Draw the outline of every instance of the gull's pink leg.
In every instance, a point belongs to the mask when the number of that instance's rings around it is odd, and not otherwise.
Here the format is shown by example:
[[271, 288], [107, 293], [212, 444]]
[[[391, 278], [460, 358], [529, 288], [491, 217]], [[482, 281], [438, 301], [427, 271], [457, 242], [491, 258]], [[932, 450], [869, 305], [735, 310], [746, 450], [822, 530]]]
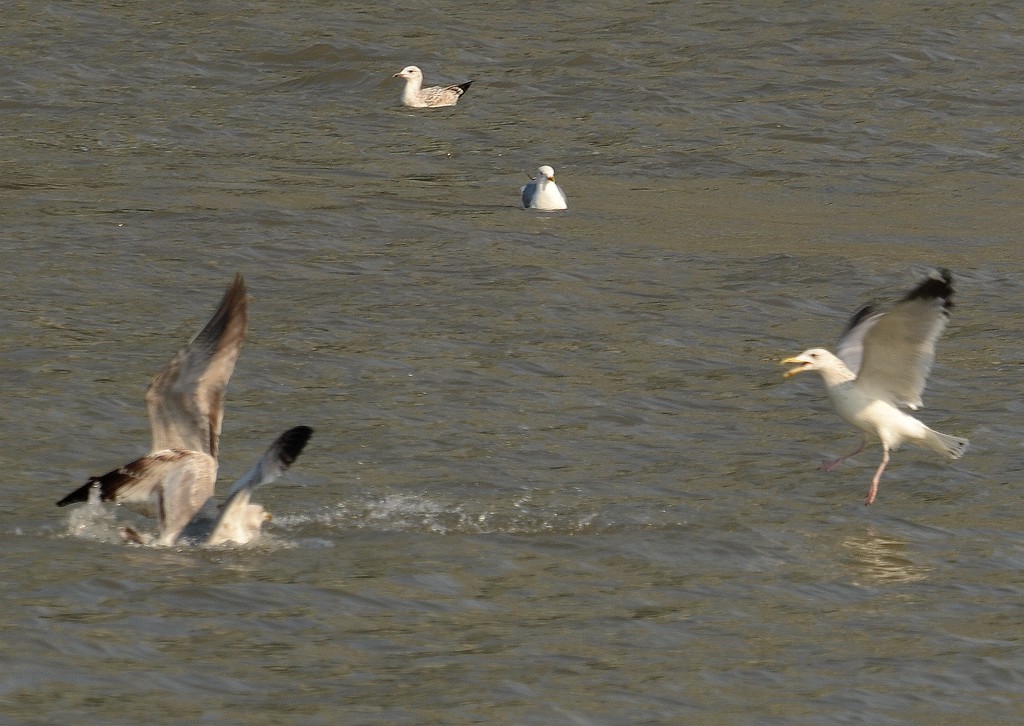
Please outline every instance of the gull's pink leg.
[[833, 471], [841, 465], [846, 460], [860, 453], [865, 449], [867, 442], [867, 436], [863, 434], [861, 441], [860, 446], [854, 451], [846, 455], [834, 460], [827, 460], [822, 463], [819, 468], [823, 471], [829, 472]]
[[870, 505], [875, 501], [881, 476], [890, 458], [889, 448], [883, 443], [883, 458], [873, 478], [866, 502], [866, 505]]

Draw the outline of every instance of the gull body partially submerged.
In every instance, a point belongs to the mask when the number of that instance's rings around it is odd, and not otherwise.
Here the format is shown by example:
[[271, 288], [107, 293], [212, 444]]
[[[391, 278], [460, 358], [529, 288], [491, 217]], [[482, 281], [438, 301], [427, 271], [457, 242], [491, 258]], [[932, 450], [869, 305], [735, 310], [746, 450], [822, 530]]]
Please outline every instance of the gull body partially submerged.
[[[151, 453], [99, 477], [94, 477], [58, 502], [58, 507], [88, 500], [91, 491], [97, 489], [100, 500], [127, 504], [157, 517], [159, 525], [158, 544], [171, 545], [184, 541], [216, 544], [230, 541], [244, 544], [258, 535], [266, 516], [261, 507], [249, 503], [252, 490], [277, 478], [299, 455], [313, 431], [301, 425], [282, 434], [249, 473], [233, 485], [223, 508], [217, 509], [214, 497], [225, 391], [245, 337], [247, 325], [247, 301], [244, 279], [237, 274], [208, 323], [152, 381], [145, 395], [152, 432]], [[137, 541], [144, 539], [131, 529], [126, 529], [124, 538]]]
[[406, 82], [401, 98], [403, 105], [414, 108], [440, 107], [455, 106], [460, 98], [469, 88], [473, 81], [469, 81], [459, 84], [441, 87], [437, 86], [422, 88], [423, 74], [419, 67], [412, 65], [406, 67], [392, 77], [403, 78]]
[[567, 197], [555, 182], [555, 172], [551, 166], [544, 165], [538, 168], [538, 175], [521, 188], [521, 198], [523, 207], [550, 211], [563, 210], [567, 209]]
[[786, 378], [804, 371], [819, 371], [834, 409], [843, 419], [863, 432], [861, 444], [854, 452], [821, 465], [823, 470], [832, 471], [847, 459], [863, 451], [870, 437], [880, 439], [884, 454], [872, 480], [866, 503], [871, 504], [876, 498], [880, 479], [890, 459], [890, 452], [906, 442], [929, 448], [952, 459], [959, 458], [967, 449], [969, 440], [937, 432], [899, 408], [906, 407], [916, 411], [922, 404], [921, 396], [934, 360], [936, 343], [947, 325], [953, 292], [951, 273], [943, 269], [925, 279], [887, 313], [876, 312], [872, 306], [866, 306], [854, 315], [839, 343], [836, 354], [816, 347], [781, 362], [798, 366], [785, 373]]

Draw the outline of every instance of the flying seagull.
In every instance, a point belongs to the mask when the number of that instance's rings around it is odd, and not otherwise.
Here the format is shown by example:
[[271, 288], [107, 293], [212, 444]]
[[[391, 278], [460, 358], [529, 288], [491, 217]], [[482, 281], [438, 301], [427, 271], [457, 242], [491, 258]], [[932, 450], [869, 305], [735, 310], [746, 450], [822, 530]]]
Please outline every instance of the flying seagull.
[[545, 165], [538, 168], [538, 176], [521, 188], [521, 195], [523, 207], [544, 210], [567, 210], [567, 200], [565, 195], [555, 182], [555, 176], [554, 169], [550, 166]]
[[878, 312], [868, 304], [854, 315], [839, 342], [836, 354], [820, 348], [813, 348], [781, 362], [798, 366], [784, 373], [787, 378], [803, 371], [819, 371], [834, 409], [843, 419], [863, 432], [861, 445], [850, 454], [822, 464], [822, 470], [832, 471], [847, 459], [863, 451], [871, 437], [879, 439], [883, 449], [882, 460], [873, 477], [866, 504], [874, 503], [880, 479], [890, 459], [890, 452], [906, 442], [929, 448], [952, 459], [958, 459], [967, 449], [969, 440], [936, 432], [899, 408], [904, 406], [916, 411], [922, 404], [921, 396], [934, 359], [936, 342], [947, 325], [953, 290], [950, 271], [943, 269], [928, 276], [888, 312]]
[[[186, 530], [197, 531], [204, 520], [224, 520], [224, 532], [236, 516], [227, 509], [217, 515], [213, 498], [217, 476], [219, 443], [225, 391], [247, 330], [247, 300], [244, 279], [238, 273], [208, 323], [152, 381], [145, 395], [152, 432], [151, 453], [99, 477], [94, 477], [56, 503], [59, 507], [88, 500], [91, 489], [97, 488], [100, 500], [127, 504], [159, 519], [159, 544], [176, 544]], [[244, 493], [277, 477], [298, 456], [312, 431], [305, 427], [298, 427], [281, 436], [251, 472], [233, 487]], [[128, 530], [125, 537], [132, 540], [134, 533]], [[249, 539], [256, 535], [249, 530]]]
[[438, 86], [422, 88], [423, 74], [419, 67], [411, 65], [406, 67], [392, 77], [404, 78], [406, 83], [401, 96], [402, 103], [408, 107], [418, 108], [455, 106], [462, 95], [466, 92], [473, 81], [442, 87]]

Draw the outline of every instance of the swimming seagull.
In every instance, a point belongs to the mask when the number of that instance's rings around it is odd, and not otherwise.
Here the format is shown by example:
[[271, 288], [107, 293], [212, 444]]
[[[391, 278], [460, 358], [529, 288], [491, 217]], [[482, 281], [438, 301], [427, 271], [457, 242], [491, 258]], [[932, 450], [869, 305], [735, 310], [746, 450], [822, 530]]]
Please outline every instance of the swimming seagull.
[[423, 77], [421, 69], [416, 66], [408, 66], [392, 76], [405, 79], [406, 84], [403, 90], [401, 99], [403, 104], [408, 107], [418, 108], [454, 106], [474, 81], [468, 81], [461, 84], [443, 87], [435, 86], [422, 89]]
[[229, 542], [244, 544], [258, 536], [263, 522], [269, 520], [270, 516], [262, 506], [250, 503], [252, 491], [258, 487], [273, 482], [293, 463], [305, 446], [312, 434], [312, 429], [305, 426], [297, 426], [283, 433], [249, 472], [232, 485], [212, 530], [206, 539], [206, 544], [214, 545]]
[[546, 165], [538, 168], [538, 176], [521, 188], [521, 195], [523, 207], [544, 210], [562, 210], [567, 209], [567, 200], [565, 195], [555, 183], [555, 174], [552, 167]]
[[934, 359], [936, 342], [947, 325], [953, 292], [951, 272], [942, 269], [926, 278], [888, 312], [880, 313], [868, 304], [854, 315], [839, 342], [836, 355], [817, 347], [781, 362], [799, 366], [784, 373], [787, 378], [803, 371], [815, 370], [820, 373], [834, 408], [842, 418], [863, 432], [861, 444], [856, 451], [820, 466], [824, 471], [832, 471], [847, 459], [863, 451], [870, 436], [881, 440], [884, 456], [873, 477], [866, 504], [875, 501], [880, 479], [890, 458], [890, 451], [908, 442], [929, 448], [952, 459], [958, 459], [967, 449], [969, 440], [936, 432], [898, 408], [903, 405], [915, 411], [922, 405], [921, 396]]
[[[234, 368], [247, 329], [247, 304], [245, 283], [241, 275], [237, 274], [208, 323], [152, 381], [145, 395], [152, 432], [151, 453], [102, 476], [94, 477], [58, 502], [58, 506], [87, 501], [91, 490], [97, 487], [100, 500], [129, 504], [145, 513], [156, 513], [160, 526], [159, 543], [175, 544], [186, 530], [196, 530], [203, 519], [217, 521], [213, 496], [217, 477], [219, 441], [223, 417], [223, 402], [226, 387]], [[292, 435], [293, 429], [280, 437], [252, 471], [231, 490], [248, 491], [275, 478], [299, 455], [311, 431], [302, 427], [306, 436]], [[227, 530], [234, 517], [226, 508], [221, 516]], [[127, 530], [126, 539], [138, 538], [133, 531]]]

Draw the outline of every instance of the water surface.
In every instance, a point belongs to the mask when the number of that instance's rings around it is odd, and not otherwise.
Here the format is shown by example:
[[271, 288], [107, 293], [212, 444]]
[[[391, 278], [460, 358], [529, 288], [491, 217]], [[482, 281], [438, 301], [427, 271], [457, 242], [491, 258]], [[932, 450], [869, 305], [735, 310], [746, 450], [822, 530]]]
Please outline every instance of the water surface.
[[[1020, 501], [1024, 263], [1020, 254], [1024, 19], [1014, 3], [709, 3], [464, 5], [170, 4], [54, 3], [6, 8], [1, 86], [2, 259], [5, 496], [1, 503], [0, 712], [8, 723], [580, 723], [911, 723], [1016, 722], [1023, 683]], [[56, 509], [52, 503], [86, 479], [145, 453], [149, 435], [142, 395], [149, 380], [204, 322], [237, 269], [252, 292], [249, 335], [230, 386], [220, 462], [224, 487], [282, 430], [302, 422], [317, 432], [293, 470], [258, 497], [276, 517], [254, 547], [186, 550], [122, 546], [117, 533], [128, 512]], [[895, 299], [933, 265], [954, 270], [957, 302], [920, 415], [932, 427], [973, 440], [969, 455], [951, 464], [912, 448], [896, 453], [872, 508], [862, 506], [878, 449], [827, 475], [815, 465], [854, 447], [858, 437], [831, 413], [816, 379], [783, 381], [778, 360], [813, 345], [830, 345], [861, 302]], [[416, 113], [399, 106], [396, 71], [416, 62], [432, 82], [476, 82], [456, 108]], [[554, 165], [571, 210], [550, 215], [517, 209], [524, 171]]]

